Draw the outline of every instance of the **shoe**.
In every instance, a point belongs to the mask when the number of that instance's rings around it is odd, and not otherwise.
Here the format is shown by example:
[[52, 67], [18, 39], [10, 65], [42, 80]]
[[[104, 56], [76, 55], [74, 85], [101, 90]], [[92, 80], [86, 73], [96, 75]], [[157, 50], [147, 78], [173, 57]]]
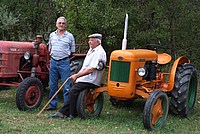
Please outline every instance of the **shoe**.
[[48, 118], [64, 118], [64, 115], [60, 112], [56, 112], [56, 113], [49, 115]]
[[71, 115], [68, 115], [70, 116], [64, 119], [68, 120], [73, 120], [75, 117]]
[[58, 110], [55, 108], [49, 107], [45, 109], [45, 111], [49, 111]]

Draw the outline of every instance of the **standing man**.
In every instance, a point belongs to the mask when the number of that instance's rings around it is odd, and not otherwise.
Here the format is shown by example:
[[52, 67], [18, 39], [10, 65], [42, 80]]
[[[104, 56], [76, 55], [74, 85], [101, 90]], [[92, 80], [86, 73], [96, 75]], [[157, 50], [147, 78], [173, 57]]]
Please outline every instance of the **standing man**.
[[100, 86], [103, 73], [103, 70], [97, 70], [99, 62], [102, 61], [105, 63], [106, 63], [106, 53], [101, 45], [102, 34], [93, 34], [87, 37], [89, 37], [89, 42], [90, 48], [85, 58], [83, 65], [81, 69], [78, 73], [71, 76], [70, 79], [74, 81], [75, 83], [70, 91], [70, 99], [68, 104], [63, 106], [59, 111], [54, 114], [50, 115], [49, 118], [62, 118], [65, 116], [64, 115], [69, 117], [66, 119], [70, 120], [77, 116], [76, 105], [77, 100], [79, 93], [85, 89], [89, 88], [93, 88], [93, 89]]
[[[50, 76], [49, 74], [50, 90], [49, 99], [55, 94], [58, 89], [58, 81], [60, 77], [62, 82], [62, 83], [71, 75], [70, 72], [70, 63], [69, 56], [73, 53], [75, 52], [75, 40], [72, 34], [66, 30], [67, 21], [66, 21], [65, 17], [59, 17], [56, 22], [56, 24], [57, 30], [51, 33], [49, 39], [49, 47], [51, 60], [50, 61]], [[68, 95], [67, 94], [70, 89], [70, 84], [69, 82], [64, 86], [63, 91], [64, 104], [66, 104], [68, 100]], [[57, 107], [58, 96], [56, 96], [50, 103], [49, 107], [45, 110], [55, 110]]]

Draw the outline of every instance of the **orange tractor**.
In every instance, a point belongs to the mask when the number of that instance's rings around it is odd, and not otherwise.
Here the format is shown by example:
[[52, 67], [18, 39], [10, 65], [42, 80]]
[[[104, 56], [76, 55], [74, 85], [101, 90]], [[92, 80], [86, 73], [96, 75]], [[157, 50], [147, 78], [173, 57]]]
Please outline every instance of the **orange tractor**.
[[[157, 45], [152, 44], [146, 49], [126, 50], [126, 42], [124, 47], [122, 43], [122, 50], [116, 50], [111, 53], [109, 64], [107, 85], [101, 87], [96, 89], [86, 89], [80, 93], [77, 102], [77, 112], [80, 118], [90, 118], [99, 116], [102, 110], [103, 106], [103, 92], [107, 92], [110, 97], [110, 102], [114, 105], [121, 102], [129, 102], [138, 98], [142, 98], [146, 100], [143, 112], [143, 120], [144, 128], [151, 130], [159, 129], [165, 124], [167, 117], [169, 109], [175, 114], [185, 117], [192, 113], [194, 108], [197, 91], [197, 71], [194, 65], [190, 61], [190, 60], [183, 56], [180, 57], [173, 62], [171, 67], [167, 70], [165, 65], [170, 63], [171, 59], [172, 59], [170, 55], [166, 53], [157, 53], [156, 50]], [[126, 26], [124, 30], [127, 30]], [[168, 72], [163, 71], [164, 69]]]

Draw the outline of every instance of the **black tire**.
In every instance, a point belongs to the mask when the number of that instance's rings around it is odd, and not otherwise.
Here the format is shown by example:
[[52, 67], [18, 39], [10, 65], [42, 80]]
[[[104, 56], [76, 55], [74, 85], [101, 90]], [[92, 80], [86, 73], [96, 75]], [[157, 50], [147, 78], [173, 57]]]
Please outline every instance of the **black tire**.
[[192, 113], [194, 108], [196, 98], [197, 90], [197, 84], [198, 82], [197, 77], [197, 73], [196, 69], [194, 65], [190, 63], [186, 63], [188, 64], [184, 64], [177, 68], [176, 74], [175, 77], [175, 83], [174, 88], [171, 93], [170, 110], [175, 114], [185, 117]]
[[169, 102], [168, 97], [166, 93], [160, 90], [155, 90], [155, 91], [151, 93], [146, 102], [144, 107], [143, 116], [143, 120], [144, 128], [148, 129], [149, 130], [153, 130], [158, 129], [164, 126], [165, 123], [167, 118], [169, 107]]
[[110, 97], [109, 101], [111, 102], [112, 106], [120, 108], [121, 107], [131, 107], [133, 103], [133, 100], [119, 100], [112, 97]]
[[96, 100], [93, 100], [93, 92], [92, 94], [93, 90], [91, 89], [87, 89], [80, 92], [80, 93], [78, 97], [76, 109], [77, 109], [77, 113], [80, 118], [85, 119], [91, 118], [95, 118], [99, 116], [101, 112], [103, 107], [103, 103], [104, 99], [102, 91], [97, 97]]
[[43, 97], [43, 86], [41, 82], [38, 78], [34, 77], [28, 77], [22, 81], [19, 86], [16, 95], [16, 104], [19, 110], [23, 111], [35, 109], [39, 107], [42, 101]]
[[81, 68], [83, 64], [84, 59], [82, 58], [78, 58], [80, 59], [72, 59], [70, 62], [70, 67], [71, 75], [78, 73], [78, 72]]

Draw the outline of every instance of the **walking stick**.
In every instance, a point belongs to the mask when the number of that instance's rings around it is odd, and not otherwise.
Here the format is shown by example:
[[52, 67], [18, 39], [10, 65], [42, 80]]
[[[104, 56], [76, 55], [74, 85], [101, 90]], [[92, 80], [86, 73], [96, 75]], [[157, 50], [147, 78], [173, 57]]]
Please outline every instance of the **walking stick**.
[[37, 115], [38, 116], [42, 113], [47, 106], [48, 104], [49, 106], [49, 104], [53, 99], [59, 92], [68, 81], [70, 79], [68, 78], [61, 86], [57, 91], [50, 99], [42, 109]]

